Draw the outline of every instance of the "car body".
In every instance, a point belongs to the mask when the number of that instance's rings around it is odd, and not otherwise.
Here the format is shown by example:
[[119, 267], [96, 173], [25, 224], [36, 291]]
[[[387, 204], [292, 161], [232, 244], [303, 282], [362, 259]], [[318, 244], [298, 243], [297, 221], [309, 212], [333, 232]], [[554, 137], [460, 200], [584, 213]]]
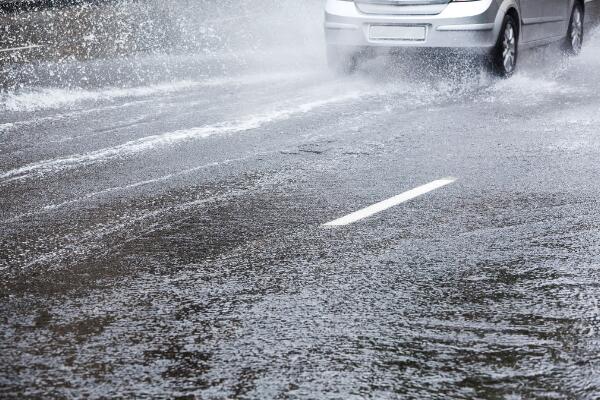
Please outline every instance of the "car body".
[[492, 53], [496, 50], [500, 51], [507, 18], [512, 26], [514, 38], [515, 66], [517, 50], [542, 45], [566, 39], [569, 33], [575, 7], [581, 10], [582, 24], [586, 3], [582, 0], [475, 0], [469, 1], [447, 0], [327, 0], [325, 11], [325, 32], [329, 53], [342, 54], [349, 54], [369, 48], [439, 48], [466, 49], [485, 54]]

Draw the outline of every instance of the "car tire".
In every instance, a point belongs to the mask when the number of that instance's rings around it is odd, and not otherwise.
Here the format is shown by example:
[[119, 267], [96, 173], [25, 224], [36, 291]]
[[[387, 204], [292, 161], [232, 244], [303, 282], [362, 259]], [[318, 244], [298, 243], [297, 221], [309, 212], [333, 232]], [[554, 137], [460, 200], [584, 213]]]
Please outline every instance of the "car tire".
[[340, 74], [347, 75], [351, 74], [355, 72], [358, 66], [358, 56], [355, 51], [354, 51], [336, 46], [328, 45], [327, 48], [327, 61], [329, 68], [335, 72]]
[[564, 44], [565, 53], [571, 56], [577, 56], [581, 52], [584, 36], [584, 10], [580, 2], [576, 2], [573, 7], [566, 38]]
[[496, 44], [492, 52], [490, 60], [490, 69], [493, 74], [500, 77], [507, 78], [513, 75], [516, 69], [518, 57], [519, 31], [519, 26], [517, 20], [511, 15], [506, 15], [504, 18], [501, 30]]

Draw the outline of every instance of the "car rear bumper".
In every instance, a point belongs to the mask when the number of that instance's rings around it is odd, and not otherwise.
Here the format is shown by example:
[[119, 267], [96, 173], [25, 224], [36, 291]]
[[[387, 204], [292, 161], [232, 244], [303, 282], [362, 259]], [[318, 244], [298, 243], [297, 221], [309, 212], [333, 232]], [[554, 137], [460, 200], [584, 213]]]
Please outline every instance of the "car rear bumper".
[[[367, 47], [401, 47], [490, 49], [495, 45], [503, 16], [499, 12], [498, 0], [482, 0], [467, 2], [452, 2], [444, 6], [439, 14], [431, 15], [374, 14], [368, 14], [361, 11], [353, 1], [328, 0], [325, 13], [325, 26], [326, 40], [328, 45]], [[424, 28], [424, 36], [419, 35], [407, 37], [391, 35], [387, 37], [382, 36], [380, 32], [382, 27], [407, 27], [406, 32], [413, 32], [415, 27]]]

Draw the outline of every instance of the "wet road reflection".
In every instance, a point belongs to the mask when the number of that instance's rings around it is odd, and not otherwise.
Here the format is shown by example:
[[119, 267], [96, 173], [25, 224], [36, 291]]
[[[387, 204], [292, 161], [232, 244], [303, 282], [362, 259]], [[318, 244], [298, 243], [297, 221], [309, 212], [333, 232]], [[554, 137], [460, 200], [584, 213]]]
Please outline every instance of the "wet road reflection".
[[[303, 398], [559, 398], [596, 399], [600, 390], [599, 256], [600, 250], [598, 99], [600, 52], [592, 40], [580, 59], [547, 63], [553, 48], [526, 55], [521, 71], [512, 80], [498, 81], [472, 71], [415, 68], [393, 59], [377, 60], [352, 77], [335, 77], [323, 68], [321, 54], [281, 61], [281, 49], [270, 50], [279, 63], [261, 72], [263, 54], [255, 53], [237, 64], [225, 55], [181, 60], [179, 65], [197, 65], [207, 76], [181, 74], [173, 81], [73, 88], [44, 86], [0, 94], [0, 199], [1, 203], [0, 268], [0, 396], [8, 398]], [[459, 179], [453, 184], [345, 227], [321, 229], [325, 222], [448, 175]], [[206, 68], [228, 63], [230, 71]], [[140, 61], [155, 66], [158, 55]]]

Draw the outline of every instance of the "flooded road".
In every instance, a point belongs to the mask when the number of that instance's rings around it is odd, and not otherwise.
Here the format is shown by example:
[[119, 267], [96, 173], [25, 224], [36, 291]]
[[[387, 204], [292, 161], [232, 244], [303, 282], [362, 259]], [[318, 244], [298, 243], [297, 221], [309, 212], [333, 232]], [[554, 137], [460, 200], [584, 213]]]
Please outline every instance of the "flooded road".
[[[592, 33], [581, 57], [571, 60], [560, 59], [552, 48], [524, 54], [520, 71], [510, 80], [496, 80], [484, 74], [454, 68], [419, 68], [401, 60], [377, 59], [349, 78], [332, 75], [325, 67], [317, 33], [297, 48], [271, 45], [236, 53], [137, 57], [127, 61], [149, 79], [124, 81], [118, 73], [120, 60], [76, 62], [60, 69], [75, 80], [91, 71], [106, 71], [105, 78], [79, 85], [51, 83], [53, 65], [44, 66], [49, 83], [0, 93], [0, 318], [0, 398], [149, 398], [496, 399], [597, 399], [600, 395], [600, 162], [600, 38]], [[323, 224], [444, 177], [453, 183], [346, 226], [325, 228]], [[319, 10], [310, 10], [317, 30]], [[171, 67], [170, 79], [159, 79]]]

